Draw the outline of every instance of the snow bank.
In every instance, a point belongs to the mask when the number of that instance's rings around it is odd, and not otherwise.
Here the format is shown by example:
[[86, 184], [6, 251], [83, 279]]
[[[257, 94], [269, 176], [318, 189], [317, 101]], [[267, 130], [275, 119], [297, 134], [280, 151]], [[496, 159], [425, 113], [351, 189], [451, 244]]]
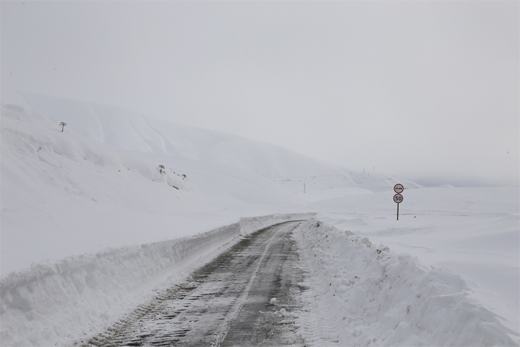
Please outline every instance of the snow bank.
[[97, 254], [84, 255], [68, 258], [56, 264], [37, 264], [25, 272], [13, 273], [0, 282], [1, 341], [3, 346], [37, 346], [69, 343], [87, 332], [87, 328], [92, 329], [114, 321], [123, 311], [129, 296], [148, 284], [162, 274], [175, 275], [182, 271], [179, 263], [192, 263], [202, 256], [213, 254], [220, 247], [242, 234], [246, 234], [285, 221], [304, 219], [309, 214], [285, 214], [240, 219], [240, 222], [226, 226], [191, 237], [105, 251]]
[[299, 317], [306, 339], [309, 343], [321, 346], [329, 344], [340, 345], [417, 346], [491, 346], [518, 345], [518, 334], [502, 326], [498, 316], [469, 297], [467, 284], [460, 276], [438, 268], [426, 268], [420, 265], [416, 259], [406, 254], [397, 255], [382, 245], [376, 247], [367, 239], [355, 235], [348, 231], [344, 232], [314, 220], [305, 223], [294, 233], [302, 249], [302, 258], [307, 264], [309, 273], [308, 278], [310, 290], [304, 296], [311, 309]]

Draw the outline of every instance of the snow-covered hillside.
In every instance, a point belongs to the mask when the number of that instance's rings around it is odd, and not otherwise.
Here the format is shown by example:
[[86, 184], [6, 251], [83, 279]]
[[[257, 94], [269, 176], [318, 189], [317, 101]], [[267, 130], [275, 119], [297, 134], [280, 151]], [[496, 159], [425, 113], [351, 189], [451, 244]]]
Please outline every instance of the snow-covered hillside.
[[[306, 191], [320, 190], [341, 187], [361, 187], [371, 189], [380, 189], [394, 186], [394, 180], [382, 174], [365, 175], [334, 165], [301, 155], [278, 146], [254, 141], [234, 135], [171, 123], [138, 114], [131, 111], [111, 106], [43, 96], [23, 92], [24, 100], [41, 115], [60, 121], [66, 122], [70, 131], [96, 142], [107, 144], [123, 150], [154, 154], [164, 154], [177, 159], [188, 159], [208, 163], [214, 163], [238, 170], [254, 173], [287, 186], [294, 192], [303, 192], [303, 183], [306, 182]], [[417, 186], [409, 181], [408, 187]]]

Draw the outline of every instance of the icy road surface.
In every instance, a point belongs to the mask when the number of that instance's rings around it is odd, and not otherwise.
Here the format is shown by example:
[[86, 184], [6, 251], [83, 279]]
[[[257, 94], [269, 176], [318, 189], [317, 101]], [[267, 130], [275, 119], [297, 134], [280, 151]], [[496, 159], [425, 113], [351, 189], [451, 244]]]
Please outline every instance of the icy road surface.
[[75, 346], [278, 346], [282, 345], [303, 346], [303, 341], [295, 332], [298, 328], [294, 320], [296, 313], [302, 306], [299, 294], [306, 288], [300, 285], [303, 280], [303, 273], [298, 264], [299, 260], [295, 241], [290, 235], [300, 222], [287, 222], [261, 230], [245, 238], [213, 261], [193, 273], [189, 281], [180, 286], [173, 287], [160, 294], [148, 304], [140, 308], [101, 334], [92, 338], [86, 343], [79, 343]]

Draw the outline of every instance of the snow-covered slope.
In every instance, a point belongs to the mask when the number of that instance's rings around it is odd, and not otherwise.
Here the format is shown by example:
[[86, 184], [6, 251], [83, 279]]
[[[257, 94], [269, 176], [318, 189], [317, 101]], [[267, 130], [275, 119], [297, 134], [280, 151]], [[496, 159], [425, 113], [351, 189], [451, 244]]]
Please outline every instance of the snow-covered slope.
[[[300, 206], [304, 204], [302, 200], [270, 180], [251, 172], [218, 163], [174, 157], [161, 153], [149, 153], [126, 151], [103, 142], [97, 142], [75, 133], [69, 124], [62, 133], [56, 121], [35, 112], [29, 112], [18, 106], [8, 105], [2, 108], [2, 275], [29, 267], [31, 263], [52, 259], [57, 260], [69, 255], [100, 251], [106, 248], [150, 242], [202, 232], [214, 227], [235, 221], [242, 215], [266, 213], [280, 206]], [[256, 212], [248, 211], [246, 206], [255, 206]], [[161, 174], [159, 165], [165, 168]]]
[[[93, 141], [108, 144], [123, 150], [146, 153], [163, 154], [176, 158], [196, 160], [206, 163], [214, 163], [238, 170], [248, 171], [285, 185], [295, 192], [303, 192], [303, 183], [306, 182], [306, 191], [311, 191], [343, 187], [363, 187], [369, 189], [378, 189], [392, 187], [396, 181], [382, 174], [364, 175], [342, 167], [317, 160], [274, 145], [258, 142], [234, 135], [171, 123], [148, 117], [117, 107], [90, 103], [67, 99], [55, 98], [23, 92], [24, 100], [37, 112], [58, 122], [65, 121], [71, 131]], [[408, 187], [417, 186], [413, 183], [409, 182]]]

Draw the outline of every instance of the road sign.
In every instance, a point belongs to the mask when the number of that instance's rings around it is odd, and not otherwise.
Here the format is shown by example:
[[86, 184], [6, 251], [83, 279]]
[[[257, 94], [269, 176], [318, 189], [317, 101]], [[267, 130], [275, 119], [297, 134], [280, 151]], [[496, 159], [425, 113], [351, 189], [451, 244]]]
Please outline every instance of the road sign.
[[396, 202], [398, 204], [402, 202], [403, 200], [403, 196], [400, 194], [395, 194], [393, 197], [394, 202]]
[[394, 186], [394, 190], [397, 194], [396, 193], [393, 197], [393, 200], [396, 204], [397, 202], [397, 220], [399, 220], [399, 205], [403, 200], [403, 196], [399, 193], [402, 193], [404, 190], [404, 186], [401, 184], [397, 184]]
[[400, 194], [398, 193], [393, 196], [394, 203], [395, 201], [397, 204], [397, 220], [399, 220], [399, 205], [403, 200], [403, 196]]

